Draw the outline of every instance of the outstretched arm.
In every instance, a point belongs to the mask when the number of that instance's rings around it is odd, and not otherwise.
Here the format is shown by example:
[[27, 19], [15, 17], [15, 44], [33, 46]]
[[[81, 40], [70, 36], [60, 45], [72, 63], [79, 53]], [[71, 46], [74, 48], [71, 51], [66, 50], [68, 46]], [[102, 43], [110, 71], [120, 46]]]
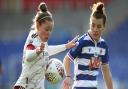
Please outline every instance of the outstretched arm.
[[66, 48], [65, 44], [61, 44], [63, 45], [54, 45], [48, 46], [49, 57], [50, 56], [51, 56], [61, 52], [66, 50]]
[[113, 89], [113, 85], [111, 73], [109, 67], [109, 65], [108, 64], [104, 64], [103, 66], [102, 64], [102, 72], [105, 82], [107, 86], [107, 89]]
[[75, 38], [66, 44], [58, 45], [49, 46], [48, 49], [50, 57], [51, 56], [66, 50], [67, 49], [68, 49], [72, 48], [76, 46], [76, 41], [78, 40], [79, 36], [76, 36]]

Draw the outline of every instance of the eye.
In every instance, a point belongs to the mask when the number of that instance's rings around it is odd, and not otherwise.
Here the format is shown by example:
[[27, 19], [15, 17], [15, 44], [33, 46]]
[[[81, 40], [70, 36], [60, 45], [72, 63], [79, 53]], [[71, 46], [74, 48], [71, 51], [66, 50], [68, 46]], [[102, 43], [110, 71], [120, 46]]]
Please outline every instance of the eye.
[[102, 26], [101, 25], [97, 25], [97, 28], [101, 28]]
[[47, 29], [46, 27], [45, 31], [49, 31], [48, 27]]
[[46, 31], [49, 32], [47, 31], [51, 32], [51, 29], [50, 28], [46, 28], [45, 31]]
[[95, 27], [95, 25], [96, 24], [92, 23], [92, 27]]

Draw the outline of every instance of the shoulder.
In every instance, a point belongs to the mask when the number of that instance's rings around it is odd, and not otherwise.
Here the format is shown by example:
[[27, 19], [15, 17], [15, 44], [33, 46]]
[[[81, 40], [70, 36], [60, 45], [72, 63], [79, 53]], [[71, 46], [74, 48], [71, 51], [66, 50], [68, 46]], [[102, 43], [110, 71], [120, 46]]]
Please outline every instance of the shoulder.
[[108, 48], [107, 42], [104, 40], [106, 39], [100, 38], [100, 42], [103, 47]]
[[29, 37], [34, 39], [35, 38], [38, 36], [35, 30], [30, 30]]
[[84, 42], [90, 39], [87, 38], [89, 37], [87, 36], [89, 35], [85, 34], [83, 35], [79, 38], [79, 42]]
[[92, 45], [92, 42], [87, 32], [86, 34], [85, 34], [81, 36], [79, 41], [80, 45], [85, 46]]
[[33, 44], [34, 41], [37, 36], [38, 36], [35, 30], [30, 30], [29, 34], [26, 41], [25, 45], [32, 44]]
[[33, 40], [38, 36], [35, 30], [30, 30], [29, 34], [27, 39], [31, 41]]

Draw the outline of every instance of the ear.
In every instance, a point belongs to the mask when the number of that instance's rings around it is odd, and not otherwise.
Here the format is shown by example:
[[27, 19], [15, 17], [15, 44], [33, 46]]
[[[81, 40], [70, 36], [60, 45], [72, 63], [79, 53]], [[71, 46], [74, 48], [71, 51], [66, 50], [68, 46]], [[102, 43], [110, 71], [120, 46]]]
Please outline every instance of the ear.
[[105, 26], [106, 28], [105, 24], [103, 27], [103, 31], [107, 30], [106, 29]]
[[106, 24], [107, 26], [106, 22], [103, 26], [104, 26], [104, 31], [106, 28]]

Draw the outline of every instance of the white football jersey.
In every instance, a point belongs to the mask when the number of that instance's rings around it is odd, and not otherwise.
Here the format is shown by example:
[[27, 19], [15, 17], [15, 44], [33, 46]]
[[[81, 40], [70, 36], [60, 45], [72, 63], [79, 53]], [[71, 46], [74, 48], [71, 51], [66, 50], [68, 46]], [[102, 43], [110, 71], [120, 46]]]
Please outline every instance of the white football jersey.
[[[35, 48], [39, 47], [42, 41], [41, 41], [39, 37], [36, 33], [36, 30], [31, 30], [29, 34], [24, 47], [23, 56], [22, 67], [22, 71], [20, 76], [15, 85], [16, 86], [22, 86], [26, 89], [44, 89], [44, 83], [45, 75], [45, 71], [46, 65], [49, 59], [49, 56], [63, 51], [67, 48], [65, 48], [65, 44], [61, 45], [53, 46], [48, 46], [47, 42], [44, 42], [45, 46], [44, 50], [43, 51], [43, 52], [38, 55], [36, 53], [35, 51], [35, 54], [33, 53], [33, 55], [29, 55], [28, 57], [27, 52], [30, 53], [32, 51], [34, 52], [35, 50], [32, 48], [33, 50], [27, 50], [27, 46], [30, 45], [31, 45]], [[32, 57], [34, 58], [29, 60], [28, 62], [27, 58], [28, 59], [29, 56], [30, 58]], [[36, 56], [32, 56], [35, 55], [36, 55]]]

